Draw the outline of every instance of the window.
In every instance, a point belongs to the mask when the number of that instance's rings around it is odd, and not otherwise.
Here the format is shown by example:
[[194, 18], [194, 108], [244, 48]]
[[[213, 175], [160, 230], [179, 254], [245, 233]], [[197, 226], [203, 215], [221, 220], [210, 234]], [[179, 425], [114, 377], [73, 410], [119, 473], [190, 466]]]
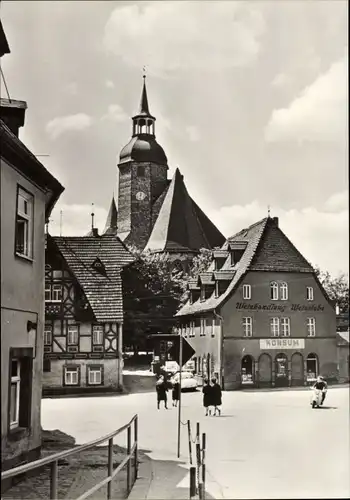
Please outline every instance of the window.
[[202, 285], [201, 288], [200, 295], [200, 299], [201, 301], [205, 301], [206, 299], [206, 290], [204, 285]]
[[309, 301], [313, 301], [314, 299], [314, 292], [313, 287], [307, 287], [307, 300]]
[[51, 372], [51, 360], [46, 358], [44, 358], [43, 363], [43, 372], [46, 373]]
[[244, 284], [243, 287], [243, 299], [251, 299], [251, 285], [247, 284]]
[[77, 366], [73, 366], [69, 367], [65, 367], [64, 370], [64, 379], [65, 385], [79, 385], [79, 371]]
[[191, 333], [192, 333], [191, 330], [191, 323], [187, 323], [186, 326], [186, 332], [188, 337], [192, 336]]
[[200, 318], [200, 334], [201, 336], [205, 336], [206, 335], [205, 326], [205, 322], [204, 318]]
[[100, 366], [88, 366], [88, 384], [91, 385], [101, 385], [102, 383], [102, 367]]
[[93, 339], [93, 344], [101, 345], [103, 342], [103, 326], [101, 325], [93, 325], [92, 329]]
[[285, 337], [289, 337], [290, 335], [290, 318], [285, 317], [280, 319], [281, 335], [281, 336]]
[[271, 282], [270, 285], [270, 294], [271, 300], [278, 300], [278, 286], [277, 282]]
[[281, 282], [280, 285], [280, 299], [283, 300], [288, 300], [288, 286], [286, 282]]
[[56, 302], [61, 302], [62, 300], [62, 285], [58, 284], [53, 284], [52, 287], [51, 301]]
[[273, 317], [275, 318], [271, 318], [270, 322], [270, 326], [271, 334], [273, 337], [278, 337], [279, 335], [279, 318]]
[[246, 337], [251, 337], [252, 335], [252, 317], [245, 317], [242, 319], [243, 329], [243, 336]]
[[45, 301], [51, 301], [51, 285], [46, 283], [45, 284]]
[[75, 325], [68, 325], [68, 337], [67, 341], [68, 345], [77, 345], [78, 343], [78, 327]]
[[213, 336], [213, 319], [210, 317], [205, 319], [205, 334], [207, 333]]
[[19, 359], [11, 359], [11, 377], [10, 400], [10, 428], [14, 428], [19, 426], [19, 416], [20, 400], [20, 396], [21, 368]]
[[46, 346], [50, 345], [51, 347], [52, 341], [52, 326], [45, 326], [44, 329], [44, 345]]
[[308, 337], [314, 337], [316, 334], [316, 325], [315, 318], [307, 318], [307, 333]]
[[17, 195], [17, 203], [16, 226], [16, 241], [15, 246], [17, 254], [31, 258], [33, 257], [33, 234], [34, 196], [19, 187]]

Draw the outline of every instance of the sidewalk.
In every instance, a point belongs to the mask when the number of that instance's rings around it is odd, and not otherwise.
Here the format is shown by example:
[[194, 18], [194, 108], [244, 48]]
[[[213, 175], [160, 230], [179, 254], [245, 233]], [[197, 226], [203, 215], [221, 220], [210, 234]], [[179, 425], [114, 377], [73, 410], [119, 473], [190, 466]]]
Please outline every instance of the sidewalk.
[[[189, 496], [190, 478], [189, 470], [190, 465], [180, 459], [167, 459], [164, 455], [164, 459], [153, 459], [146, 453], [139, 465], [139, 469], [138, 478], [128, 498], [130, 500], [156, 500], [160, 499], [179, 500], [188, 500]], [[206, 492], [205, 497], [207, 500], [214, 499], [222, 499], [223, 497], [220, 485], [219, 486], [211, 476], [209, 471], [207, 471], [206, 484]]]

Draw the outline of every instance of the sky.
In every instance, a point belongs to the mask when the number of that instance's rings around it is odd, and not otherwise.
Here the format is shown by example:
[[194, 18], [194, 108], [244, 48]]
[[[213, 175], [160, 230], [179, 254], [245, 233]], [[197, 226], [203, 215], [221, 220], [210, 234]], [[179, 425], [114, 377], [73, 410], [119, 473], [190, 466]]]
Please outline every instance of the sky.
[[156, 137], [168, 156], [170, 178], [178, 166], [183, 175], [190, 194], [227, 238], [267, 215], [269, 205], [271, 216], [278, 216], [280, 227], [309, 261], [334, 275], [348, 271], [349, 251], [348, 216], [348, 79], [347, 2], [339, 0], [229, 1], [159, 1], [155, 2], [91, 1], [1, 1], [1, 17], [11, 50], [1, 61], [11, 98], [28, 101], [26, 122], [20, 133], [21, 140], [36, 154], [45, 166], [66, 188], [53, 212], [49, 232], [59, 234], [62, 209], [62, 235], [82, 235], [90, 231], [93, 202], [96, 226], [103, 229], [113, 194], [118, 192], [118, 154], [131, 137], [131, 118], [137, 111], [141, 92], [143, 67], [146, 67], [150, 111], [156, 118]]

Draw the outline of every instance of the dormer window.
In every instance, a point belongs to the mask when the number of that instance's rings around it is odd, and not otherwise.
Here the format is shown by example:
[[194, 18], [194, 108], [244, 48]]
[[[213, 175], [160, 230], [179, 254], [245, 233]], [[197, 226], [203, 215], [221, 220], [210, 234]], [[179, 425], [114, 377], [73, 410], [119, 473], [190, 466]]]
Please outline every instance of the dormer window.
[[93, 263], [92, 266], [92, 268], [100, 274], [104, 276], [106, 276], [106, 270], [104, 265], [102, 262], [99, 258], [96, 258]]
[[247, 241], [241, 241], [235, 240], [237, 241], [229, 241], [229, 249], [231, 256], [231, 266], [235, 266], [241, 259], [244, 253], [247, 246]]
[[204, 285], [202, 285], [200, 293], [200, 299], [201, 301], [205, 301], [206, 299], [206, 290]]

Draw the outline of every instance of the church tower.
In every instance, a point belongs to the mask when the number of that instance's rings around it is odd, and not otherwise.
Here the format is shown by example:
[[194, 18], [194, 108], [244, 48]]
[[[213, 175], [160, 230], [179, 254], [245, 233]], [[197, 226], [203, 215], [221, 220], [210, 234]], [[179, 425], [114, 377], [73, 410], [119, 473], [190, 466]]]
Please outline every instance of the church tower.
[[119, 171], [118, 216], [118, 235], [124, 243], [144, 249], [150, 236], [154, 221], [152, 223], [152, 206], [168, 186], [167, 175], [168, 167], [167, 158], [163, 149], [156, 141], [155, 132], [155, 117], [151, 115], [149, 109], [145, 77], [144, 78], [139, 111], [132, 119], [132, 137], [128, 144], [121, 151], [118, 165]]

